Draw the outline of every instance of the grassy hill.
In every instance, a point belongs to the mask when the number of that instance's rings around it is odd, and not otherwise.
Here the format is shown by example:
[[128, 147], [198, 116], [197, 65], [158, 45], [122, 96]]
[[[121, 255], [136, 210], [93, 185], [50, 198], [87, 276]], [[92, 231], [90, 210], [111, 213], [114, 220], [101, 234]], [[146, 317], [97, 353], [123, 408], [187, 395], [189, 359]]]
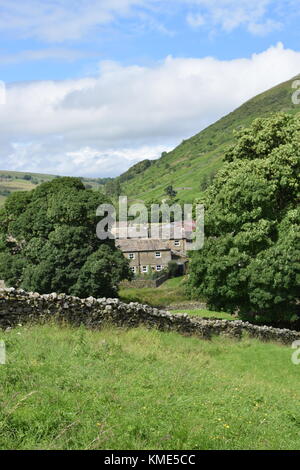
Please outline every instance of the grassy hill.
[[164, 153], [161, 158], [155, 161], [150, 165], [140, 163], [137, 167], [135, 176], [133, 177], [134, 167], [119, 178], [122, 185], [123, 193], [134, 199], [148, 200], [153, 199], [161, 199], [164, 195], [164, 189], [171, 184], [178, 192], [178, 197], [185, 202], [192, 202], [201, 192], [216, 171], [220, 168], [225, 148], [234, 141], [234, 130], [247, 126], [256, 118], [270, 115], [271, 113], [283, 111], [293, 113], [300, 112], [300, 107], [292, 104], [292, 82], [296, 79], [294, 78], [253, 98], [234, 111], [191, 138], [182, 142], [179, 146], [169, 153]]
[[[25, 191], [34, 189], [38, 185], [44, 182], [50, 181], [57, 177], [56, 175], [52, 175], [39, 173], [21, 172], [10, 171], [0, 170], [0, 206], [4, 204], [6, 197], [11, 193], [17, 191]], [[99, 178], [82, 178], [83, 183], [88, 187], [95, 189], [102, 187], [107, 182], [108, 178], [103, 179]]]
[[299, 367], [291, 363], [291, 347], [263, 343], [245, 338], [239, 342], [219, 337], [209, 341], [141, 328], [129, 330], [112, 328], [99, 331], [46, 324], [16, 328], [8, 332], [0, 332], [0, 340], [5, 340], [7, 353], [7, 365], [0, 365], [0, 449], [122, 449], [126, 450], [147, 449], [299, 449]]

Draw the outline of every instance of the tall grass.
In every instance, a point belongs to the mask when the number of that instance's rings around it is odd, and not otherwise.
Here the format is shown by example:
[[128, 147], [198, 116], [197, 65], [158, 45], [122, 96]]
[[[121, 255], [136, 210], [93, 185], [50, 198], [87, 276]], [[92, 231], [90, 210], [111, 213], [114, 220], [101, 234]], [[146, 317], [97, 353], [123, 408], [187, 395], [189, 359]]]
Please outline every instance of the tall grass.
[[8, 363], [0, 366], [0, 449], [265, 449], [298, 449], [300, 436], [299, 385], [300, 368], [291, 363], [291, 348], [275, 345], [245, 339], [239, 343], [220, 337], [208, 342], [193, 337], [183, 337], [175, 333], [164, 333], [140, 328], [135, 330], [107, 329], [100, 331], [90, 331], [84, 328], [62, 327], [47, 325], [20, 327], [0, 335], [6, 342]]

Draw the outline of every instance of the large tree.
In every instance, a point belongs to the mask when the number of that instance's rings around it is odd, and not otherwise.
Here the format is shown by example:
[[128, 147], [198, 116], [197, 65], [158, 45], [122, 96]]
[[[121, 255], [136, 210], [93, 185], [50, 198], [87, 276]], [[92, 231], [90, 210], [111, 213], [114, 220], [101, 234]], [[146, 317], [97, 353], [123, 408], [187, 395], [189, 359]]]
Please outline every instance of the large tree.
[[207, 192], [205, 198], [205, 230], [206, 236], [204, 249], [194, 254], [192, 258], [189, 286], [195, 297], [206, 297], [211, 308], [239, 313], [242, 318], [254, 320], [260, 317], [267, 321], [289, 320], [294, 316], [299, 314], [299, 293], [300, 279], [299, 274], [300, 252], [299, 170], [300, 166], [300, 115], [293, 116], [282, 113], [268, 118], [255, 120], [250, 127], [239, 132], [237, 142], [228, 151], [225, 156], [225, 163]]
[[89, 296], [116, 296], [119, 281], [131, 276], [128, 263], [121, 253], [115, 246], [113, 241], [100, 241], [96, 235], [96, 226], [100, 219], [96, 215], [96, 209], [101, 203], [108, 202], [107, 197], [100, 192], [85, 189], [79, 178], [59, 178], [47, 183], [42, 184], [31, 192], [15, 192], [8, 198], [0, 214], [0, 278], [5, 280], [7, 285], [37, 291], [41, 293], [62, 292], [82, 297]]

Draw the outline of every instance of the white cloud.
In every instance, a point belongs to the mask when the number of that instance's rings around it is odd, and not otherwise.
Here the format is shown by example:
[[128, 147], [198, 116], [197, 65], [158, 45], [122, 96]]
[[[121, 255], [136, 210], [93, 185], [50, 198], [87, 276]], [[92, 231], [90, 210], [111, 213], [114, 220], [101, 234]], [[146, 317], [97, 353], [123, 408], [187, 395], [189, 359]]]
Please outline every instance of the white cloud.
[[6, 105], [0, 105], [0, 168], [67, 174], [103, 176], [119, 174], [137, 161], [158, 156], [164, 150], [168, 150], [186, 138], [199, 131], [256, 94], [298, 74], [300, 70], [300, 53], [284, 48], [282, 43], [250, 58], [222, 61], [213, 58], [193, 59], [174, 58], [169, 57], [154, 67], [122, 66], [114, 62], [102, 62], [98, 77], [61, 81], [44, 81], [11, 85], [7, 87]]
[[249, 31], [255, 35], [262, 36], [264, 36], [268, 34], [273, 31], [280, 30], [282, 29], [282, 23], [269, 19], [264, 23], [250, 23], [248, 27]]
[[202, 26], [206, 23], [205, 22], [204, 16], [198, 13], [196, 14], [189, 13], [186, 18], [189, 25], [195, 28], [197, 28]]
[[[251, 33], [255, 35], [264, 35], [276, 30], [281, 29], [288, 15], [292, 13], [299, 15], [299, 6], [296, 0], [206, 0], [182, 0], [195, 11], [187, 15], [187, 22], [193, 27], [201, 27], [205, 24], [212, 28], [216, 28], [221, 27], [225, 32], [230, 32], [239, 27], [244, 27]], [[196, 21], [199, 17], [199, 22]]]
[[[164, 33], [170, 33], [163, 23], [167, 15], [170, 15], [170, 0], [84, 0], [80, 1], [68, 0], [8, 0], [0, 0], [0, 32], [13, 34], [14, 38], [33, 38], [52, 43], [59, 43], [70, 40], [78, 40], [92, 33], [97, 33], [104, 25], [116, 23], [120, 18], [134, 18], [141, 24], [148, 24], [150, 28], [155, 28]], [[241, 26], [254, 34], [261, 34], [265, 24], [267, 27], [264, 32], [277, 29], [281, 22], [285, 22], [287, 13], [299, 14], [298, 0], [172, 0], [172, 12], [179, 7], [191, 9], [187, 15], [187, 22], [193, 27], [201, 27], [204, 23], [211, 28], [221, 28], [225, 31], [229, 32]], [[275, 14], [279, 18], [274, 18]]]
[[26, 62], [34, 61], [53, 60], [58, 60], [63, 61], [72, 62], [85, 57], [90, 57], [91, 53], [81, 51], [72, 49], [62, 48], [49, 48], [45, 49], [29, 50], [24, 50], [20, 52], [13, 54], [0, 54], [0, 65], [12, 64]]
[[75, 40], [81, 38], [97, 26], [111, 23], [116, 17], [129, 15], [132, 7], [142, 4], [144, 0], [87, 0], [76, 2], [73, 0], [41, 0], [0, 0], [0, 30], [4, 32], [12, 31], [19, 37], [33, 37], [49, 42], [60, 42], [66, 40]]

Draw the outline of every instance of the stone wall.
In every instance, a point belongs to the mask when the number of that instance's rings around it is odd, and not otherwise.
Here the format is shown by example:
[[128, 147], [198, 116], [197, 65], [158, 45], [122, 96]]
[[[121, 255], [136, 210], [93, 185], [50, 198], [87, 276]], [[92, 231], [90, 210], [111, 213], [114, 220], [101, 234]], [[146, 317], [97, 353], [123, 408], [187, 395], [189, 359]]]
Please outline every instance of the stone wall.
[[203, 319], [185, 314], [174, 314], [136, 303], [124, 304], [117, 299], [95, 298], [80, 299], [62, 294], [48, 294], [42, 295], [9, 288], [0, 290], [0, 328], [4, 329], [28, 322], [40, 321], [50, 318], [65, 321], [77, 326], [84, 325], [90, 328], [100, 328], [105, 325], [110, 324], [120, 327], [131, 328], [142, 326], [149, 328], [156, 328], [163, 331], [174, 331], [186, 335], [194, 335], [204, 339], [209, 339], [213, 336], [223, 334], [239, 340], [244, 333], [264, 341], [279, 341], [285, 344], [290, 344], [296, 340], [300, 340], [300, 332], [263, 326], [256, 326], [246, 322], [211, 319]]

